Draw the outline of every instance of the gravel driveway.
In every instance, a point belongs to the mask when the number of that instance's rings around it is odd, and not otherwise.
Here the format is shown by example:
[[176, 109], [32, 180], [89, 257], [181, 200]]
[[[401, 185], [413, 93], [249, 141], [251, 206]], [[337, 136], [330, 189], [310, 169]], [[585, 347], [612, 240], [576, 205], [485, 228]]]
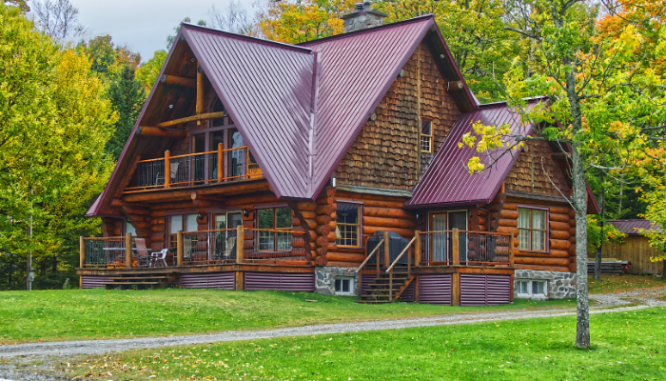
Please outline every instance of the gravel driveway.
[[[320, 325], [264, 330], [234, 331], [206, 334], [145, 338], [34, 343], [0, 346], [0, 358], [14, 361], [18, 360], [17, 364], [36, 359], [45, 359], [47, 363], [78, 355], [93, 355], [124, 351], [134, 349], [154, 348], [229, 341], [237, 341], [292, 336], [331, 334], [346, 332], [398, 329], [405, 328], [478, 323], [485, 322], [533, 318], [567, 316], [575, 315], [575, 310], [533, 310], [531, 311], [511, 311], [453, 315], [423, 318], [374, 321]], [[666, 288], [648, 290], [642, 290], [615, 294], [589, 295], [595, 304], [591, 310], [591, 314], [637, 310], [658, 306], [666, 306], [666, 302], [656, 298], [666, 293]], [[13, 365], [0, 365], [0, 381], [4, 378], [16, 381], [46, 381], [66, 379], [36, 373], [36, 369], [29, 371], [24, 368], [17, 368]], [[638, 305], [621, 307], [628, 304]]]

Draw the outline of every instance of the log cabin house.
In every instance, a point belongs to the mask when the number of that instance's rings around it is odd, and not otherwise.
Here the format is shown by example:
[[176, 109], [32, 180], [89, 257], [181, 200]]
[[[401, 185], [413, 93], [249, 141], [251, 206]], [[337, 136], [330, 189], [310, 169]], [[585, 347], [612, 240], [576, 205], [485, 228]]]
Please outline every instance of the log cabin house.
[[563, 152], [545, 142], [530, 142], [522, 152], [504, 156], [493, 170], [482, 175], [469, 176], [464, 164], [474, 153], [456, 146], [473, 121], [522, 128], [520, 117], [503, 102], [481, 105], [467, 86], [431, 14], [383, 26], [384, 14], [370, 9], [367, 2], [343, 17], [346, 33], [298, 45], [289, 45], [187, 24], [183, 24], [107, 186], [87, 214], [103, 220], [103, 238], [81, 238], [81, 288], [177, 285], [184, 288], [314, 291], [325, 294], [358, 295], [365, 302], [409, 301], [459, 305], [507, 304], [517, 297], [573, 297], [575, 230], [574, 213], [561, 194], [570, 190]]

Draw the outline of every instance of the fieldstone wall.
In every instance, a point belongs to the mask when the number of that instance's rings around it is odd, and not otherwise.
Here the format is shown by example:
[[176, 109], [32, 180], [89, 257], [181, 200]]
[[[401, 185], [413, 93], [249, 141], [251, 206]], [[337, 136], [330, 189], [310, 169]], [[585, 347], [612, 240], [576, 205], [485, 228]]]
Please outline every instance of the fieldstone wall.
[[355, 268], [345, 267], [335, 267], [321, 266], [319, 267], [315, 267], [315, 292], [324, 295], [335, 295], [335, 281], [336, 277], [353, 278], [353, 285], [354, 295], [359, 295], [360, 291], [360, 286], [358, 283], [358, 275], [355, 271]]
[[518, 299], [518, 287], [517, 282], [521, 280], [543, 280], [547, 281], [548, 295], [548, 299], [555, 299], [576, 298], [576, 274], [569, 272], [545, 271], [528, 270], [516, 269], [514, 276], [514, 297]]

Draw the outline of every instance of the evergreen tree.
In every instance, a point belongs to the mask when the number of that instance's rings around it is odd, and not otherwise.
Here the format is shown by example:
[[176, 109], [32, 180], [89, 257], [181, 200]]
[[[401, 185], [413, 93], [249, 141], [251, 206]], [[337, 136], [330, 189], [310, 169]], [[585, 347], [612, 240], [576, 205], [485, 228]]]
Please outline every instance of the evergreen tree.
[[118, 160], [119, 156], [140, 113], [146, 98], [145, 91], [141, 82], [135, 79], [135, 68], [129, 65], [124, 65], [120, 76], [111, 85], [108, 92], [109, 98], [118, 117], [118, 121], [115, 124], [115, 131], [113, 135], [106, 145], [106, 151], [113, 156], [114, 160]]

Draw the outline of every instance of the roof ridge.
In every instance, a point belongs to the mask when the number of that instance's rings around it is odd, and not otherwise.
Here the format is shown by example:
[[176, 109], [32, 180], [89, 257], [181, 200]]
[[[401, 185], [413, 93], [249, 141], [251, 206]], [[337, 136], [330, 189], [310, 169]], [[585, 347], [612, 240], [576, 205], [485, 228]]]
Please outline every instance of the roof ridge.
[[317, 43], [337, 39], [341, 39], [365, 33], [369, 33], [373, 31], [394, 27], [410, 23], [419, 21], [425, 19], [434, 18], [434, 14], [430, 13], [425, 15], [417, 16], [412, 18], [391, 23], [375, 27], [357, 30], [350, 32], [339, 34], [329, 36], [297, 44], [297, 46], [305, 46], [308, 44]]
[[224, 35], [228, 37], [247, 41], [276, 47], [281, 48], [292, 49], [298, 51], [310, 53], [312, 52], [312, 49], [305, 47], [297, 45], [266, 39], [230, 32], [215, 28], [199, 25], [194, 24], [186, 22], [182, 22], [181, 25], [186, 27], [190, 27], [213, 33]]

